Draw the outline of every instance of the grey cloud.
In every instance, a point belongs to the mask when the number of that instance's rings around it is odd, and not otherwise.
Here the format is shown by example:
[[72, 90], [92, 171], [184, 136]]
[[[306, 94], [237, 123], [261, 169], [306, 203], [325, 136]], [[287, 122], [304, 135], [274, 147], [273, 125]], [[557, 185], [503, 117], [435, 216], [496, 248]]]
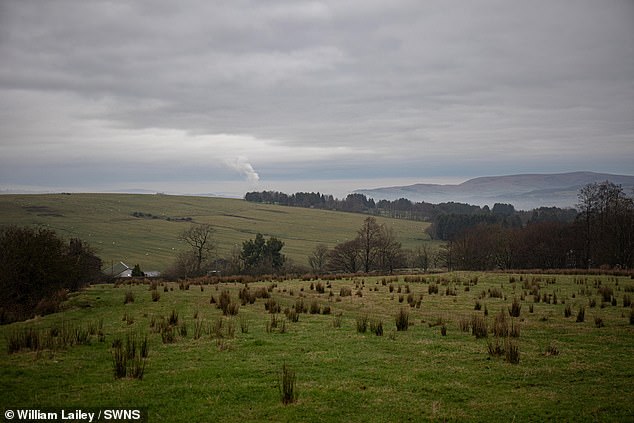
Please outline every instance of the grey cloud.
[[[260, 175], [351, 174], [368, 175], [381, 166], [394, 166], [393, 174], [413, 176], [427, 172], [456, 172], [445, 168], [462, 162], [464, 168], [474, 166], [469, 175], [506, 172], [519, 167], [557, 172], [562, 167], [592, 166], [591, 156], [600, 161], [593, 170], [626, 172], [626, 159], [634, 159], [634, 97], [634, 5], [627, 1], [540, 1], [536, 2], [400, 1], [286, 1], [88, 2], [67, 0], [43, 2], [5, 1], [0, 7], [0, 91], [0, 147], [14, 156], [16, 148], [33, 160], [41, 144], [50, 149], [73, 148], [81, 157], [91, 157], [97, 141], [85, 135], [91, 126], [141, 132], [156, 128], [199, 136], [223, 134], [248, 135], [290, 149], [345, 147], [345, 152], [317, 165], [309, 153], [296, 154], [297, 165], [281, 169], [274, 155], [252, 160]], [[23, 102], [19, 109], [33, 117], [11, 114], [12, 102]], [[67, 134], [55, 127], [55, 119], [69, 125]], [[58, 144], [51, 144], [45, 135], [52, 128]], [[78, 138], [64, 147], [63, 137]]]

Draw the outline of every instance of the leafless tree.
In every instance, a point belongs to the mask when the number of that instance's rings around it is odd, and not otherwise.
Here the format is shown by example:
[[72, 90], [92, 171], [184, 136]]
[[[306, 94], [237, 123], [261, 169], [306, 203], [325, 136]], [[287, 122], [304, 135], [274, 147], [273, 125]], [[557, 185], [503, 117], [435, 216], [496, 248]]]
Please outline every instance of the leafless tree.
[[185, 242], [191, 247], [191, 251], [194, 258], [194, 263], [193, 272], [198, 275], [201, 274], [203, 267], [203, 262], [209, 260], [216, 247], [216, 243], [213, 237], [214, 230], [212, 226], [208, 224], [194, 224], [180, 234], [179, 239]]

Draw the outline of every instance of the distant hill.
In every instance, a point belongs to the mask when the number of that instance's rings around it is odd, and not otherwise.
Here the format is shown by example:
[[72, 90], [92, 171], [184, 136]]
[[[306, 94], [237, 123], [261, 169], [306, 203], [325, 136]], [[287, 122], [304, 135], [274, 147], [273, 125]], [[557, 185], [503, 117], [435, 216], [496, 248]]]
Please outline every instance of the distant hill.
[[417, 202], [423, 201], [431, 203], [437, 203], [453, 201], [479, 205], [487, 205], [491, 206], [495, 203], [509, 203], [514, 205], [517, 210], [528, 210], [543, 206], [574, 207], [578, 200], [577, 195], [580, 188], [590, 183], [608, 181], [622, 185], [627, 194], [631, 194], [634, 187], [634, 176], [609, 174], [589, 172], [573, 172], [556, 174], [525, 174], [474, 178], [457, 185], [423, 184], [356, 190], [355, 193], [360, 193], [375, 199], [395, 200], [401, 198], [405, 198]]
[[[94, 248], [106, 266], [122, 261], [131, 266], [138, 263], [143, 270], [165, 270], [174, 260], [178, 253], [187, 247], [178, 238], [179, 234], [193, 223], [210, 223], [215, 229], [218, 256], [227, 257], [234, 246], [241, 246], [242, 242], [254, 238], [258, 231], [266, 236], [274, 236], [285, 242], [283, 252], [297, 264], [307, 265], [307, 258], [318, 244], [322, 243], [330, 247], [355, 237], [366, 216], [362, 214], [258, 204], [236, 199], [184, 196], [128, 194], [74, 194], [14, 195], [0, 195], [0, 225], [41, 226], [55, 230], [60, 235], [67, 238], [78, 237], [86, 241]], [[431, 242], [425, 231], [429, 223], [377, 217], [379, 223], [388, 225], [405, 248], [413, 249], [425, 242]]]

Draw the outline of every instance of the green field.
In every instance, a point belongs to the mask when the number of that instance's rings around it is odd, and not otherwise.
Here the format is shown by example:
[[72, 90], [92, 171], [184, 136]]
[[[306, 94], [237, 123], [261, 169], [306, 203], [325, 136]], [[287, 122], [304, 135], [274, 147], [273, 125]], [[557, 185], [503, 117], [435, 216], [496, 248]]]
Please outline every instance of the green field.
[[[176, 282], [161, 282], [157, 288], [160, 299], [153, 303], [149, 285], [96, 285], [71, 296], [64, 312], [0, 327], [2, 406], [6, 408], [58, 408], [142, 407], [148, 410], [150, 421], [191, 422], [214, 421], [444, 421], [631, 421], [634, 411], [634, 325], [630, 324], [631, 309], [622, 303], [634, 294], [634, 281], [630, 277], [543, 275], [515, 275], [488, 273], [453, 273], [424, 276], [424, 280], [406, 280], [402, 277], [360, 277], [319, 282], [327, 288], [321, 294], [310, 288], [319, 281], [286, 280], [249, 283], [250, 292], [263, 287], [281, 307], [278, 327], [268, 331], [272, 316], [265, 309], [265, 298], [240, 307], [237, 317], [225, 317], [209, 298], [219, 299], [225, 289], [237, 303], [241, 283], [180, 287]], [[36, 328], [42, 336], [59, 327], [94, 328], [102, 325], [104, 340], [90, 335], [90, 344], [7, 354], [7, 340], [25, 328]], [[114, 379], [112, 357], [112, 340], [130, 334], [147, 335], [150, 348], [143, 379]], [[509, 308], [516, 297], [521, 305], [520, 316], [511, 320], [520, 337], [509, 338], [519, 349], [519, 364], [488, 354], [488, 343], [495, 344], [493, 329], [495, 316], [502, 311], [510, 325]], [[278, 390], [279, 374], [284, 363], [296, 372], [297, 402], [283, 406]], [[161, 335], [151, 328], [152, 322], [168, 317], [174, 310], [179, 316], [174, 343], [163, 343]], [[302, 313], [296, 323], [286, 320], [283, 310], [294, 306], [300, 297], [308, 308], [314, 301], [322, 310], [329, 305], [329, 315]], [[486, 319], [489, 337], [478, 339], [460, 326], [475, 315]], [[383, 336], [357, 332], [357, 323], [362, 316], [382, 322]], [[409, 313], [410, 328], [396, 332], [395, 317], [402, 309]], [[585, 321], [575, 321], [580, 307], [585, 307]], [[206, 329], [200, 338], [194, 339], [195, 325]], [[135, 302], [123, 304], [127, 291], [133, 294]], [[340, 297], [342, 288], [350, 288], [352, 296]], [[177, 334], [183, 323], [188, 335]], [[221, 331], [209, 330], [221, 321]], [[565, 308], [570, 306], [572, 314], [565, 318]], [[408, 306], [408, 294], [415, 305]], [[482, 309], [474, 310], [477, 301]]]
[[[190, 218], [196, 223], [209, 223], [215, 227], [219, 255], [224, 256], [235, 246], [241, 246], [242, 242], [254, 238], [257, 233], [277, 237], [285, 242], [283, 253], [298, 264], [307, 266], [307, 257], [319, 242], [331, 247], [339, 243], [353, 238], [366, 216], [360, 214], [287, 207], [252, 203], [236, 199], [154, 195], [107, 194], [51, 194], [47, 195], [0, 195], [0, 225], [42, 225], [54, 230], [64, 237], [78, 237], [88, 242], [102, 259], [105, 265], [122, 261], [131, 266], [138, 263], [145, 270], [165, 270], [173, 261], [179, 251], [186, 247], [178, 239], [178, 235], [192, 223], [173, 220], [177, 218]], [[377, 217], [378, 222], [391, 227], [404, 248], [413, 249], [426, 243], [436, 245], [424, 231], [428, 223]], [[139, 218], [132, 216], [137, 211], [157, 218]]]

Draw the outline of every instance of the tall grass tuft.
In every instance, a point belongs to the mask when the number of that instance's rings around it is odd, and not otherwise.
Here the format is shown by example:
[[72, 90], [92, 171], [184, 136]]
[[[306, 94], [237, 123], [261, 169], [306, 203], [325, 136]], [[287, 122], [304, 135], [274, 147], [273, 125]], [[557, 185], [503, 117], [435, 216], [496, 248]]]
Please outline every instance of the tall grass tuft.
[[367, 331], [369, 319], [367, 315], [363, 314], [364, 315], [359, 315], [356, 320], [356, 324], [357, 332], [361, 333], [365, 333]]
[[134, 294], [132, 293], [133, 292], [129, 290], [125, 292], [124, 297], [124, 304], [133, 303], [134, 301]]
[[520, 316], [521, 308], [521, 304], [517, 298], [518, 297], [515, 297], [511, 305], [508, 310], [509, 310], [509, 315], [512, 317], [518, 317]]
[[506, 361], [512, 364], [519, 364], [520, 358], [520, 353], [518, 345], [512, 341], [508, 340], [505, 344], [505, 357]]
[[486, 338], [488, 335], [488, 330], [487, 326], [486, 321], [484, 317], [474, 314], [471, 319], [471, 325], [472, 333], [477, 339], [482, 338]]
[[402, 308], [401, 308], [395, 318], [395, 320], [397, 331], [404, 331], [408, 330], [409, 324], [409, 314], [407, 310]]
[[296, 402], [298, 395], [296, 387], [296, 376], [295, 372], [291, 369], [284, 363], [282, 367], [278, 384], [281, 400], [284, 405], [287, 405]]
[[582, 306], [577, 313], [576, 322], [584, 322], [585, 318], [585, 307]]

